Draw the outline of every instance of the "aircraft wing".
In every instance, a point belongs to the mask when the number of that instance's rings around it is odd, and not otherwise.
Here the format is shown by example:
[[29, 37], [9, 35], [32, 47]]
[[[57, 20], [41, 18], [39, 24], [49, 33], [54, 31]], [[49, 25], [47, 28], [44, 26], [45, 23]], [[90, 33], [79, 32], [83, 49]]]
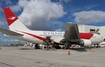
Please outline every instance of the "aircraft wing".
[[76, 42], [80, 41], [80, 37], [78, 28], [77, 24], [71, 23], [67, 23], [66, 26], [66, 28], [64, 36], [65, 39], [71, 41], [72, 42]]
[[0, 28], [0, 32], [1, 32], [7, 35], [12, 36], [23, 36], [23, 34], [17, 33], [13, 31], [8, 30], [6, 29]]

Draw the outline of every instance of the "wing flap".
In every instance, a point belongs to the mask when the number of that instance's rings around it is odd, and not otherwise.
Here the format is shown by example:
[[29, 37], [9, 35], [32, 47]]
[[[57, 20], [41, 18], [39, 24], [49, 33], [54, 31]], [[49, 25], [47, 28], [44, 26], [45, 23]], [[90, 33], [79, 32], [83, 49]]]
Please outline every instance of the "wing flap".
[[0, 32], [1, 32], [7, 35], [12, 36], [23, 36], [23, 34], [17, 33], [13, 31], [8, 30], [6, 29], [0, 28]]

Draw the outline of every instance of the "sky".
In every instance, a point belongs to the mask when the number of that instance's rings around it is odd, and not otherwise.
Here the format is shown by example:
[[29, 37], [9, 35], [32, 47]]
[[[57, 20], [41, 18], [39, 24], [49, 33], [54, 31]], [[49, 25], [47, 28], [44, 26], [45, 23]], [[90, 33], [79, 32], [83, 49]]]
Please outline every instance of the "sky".
[[[50, 31], [54, 30], [58, 31], [59, 30], [64, 31], [65, 27], [65, 24], [68, 22], [74, 22], [78, 24], [82, 24], [98, 26], [105, 26], [105, 0], [0, 0], [0, 27], [3, 28], [9, 29], [7, 25], [7, 20], [6, 22], [5, 18], [2, 8], [5, 7], [9, 7], [19, 18], [29, 29], [36, 30], [46, 30]], [[21, 41], [14, 39], [6, 37], [1, 33], [0, 34], [0, 44], [15, 43], [21, 42]]]

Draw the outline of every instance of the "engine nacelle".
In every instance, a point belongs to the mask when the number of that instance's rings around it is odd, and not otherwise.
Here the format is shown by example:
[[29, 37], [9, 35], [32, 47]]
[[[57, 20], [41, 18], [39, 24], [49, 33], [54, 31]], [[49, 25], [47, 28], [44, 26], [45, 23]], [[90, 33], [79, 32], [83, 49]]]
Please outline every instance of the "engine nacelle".
[[81, 41], [80, 45], [85, 46], [91, 46], [92, 42], [89, 40], [84, 39], [82, 40]]

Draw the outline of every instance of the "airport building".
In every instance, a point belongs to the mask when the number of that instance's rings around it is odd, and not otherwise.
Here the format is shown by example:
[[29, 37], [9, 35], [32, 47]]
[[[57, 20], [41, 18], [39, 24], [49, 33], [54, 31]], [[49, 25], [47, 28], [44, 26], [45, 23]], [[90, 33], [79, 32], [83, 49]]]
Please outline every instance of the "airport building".
[[[97, 26], [85, 25], [78, 25], [78, 28], [80, 32], [86, 32], [99, 34], [105, 38], [105, 26]], [[105, 42], [101, 43], [104, 44], [105, 44]]]
[[89, 32], [93, 33], [97, 33], [98, 35], [100, 28], [98, 26], [94, 26], [84, 25], [79, 25], [79, 27], [78, 25], [79, 29], [80, 32], [84, 32], [91, 33]]

